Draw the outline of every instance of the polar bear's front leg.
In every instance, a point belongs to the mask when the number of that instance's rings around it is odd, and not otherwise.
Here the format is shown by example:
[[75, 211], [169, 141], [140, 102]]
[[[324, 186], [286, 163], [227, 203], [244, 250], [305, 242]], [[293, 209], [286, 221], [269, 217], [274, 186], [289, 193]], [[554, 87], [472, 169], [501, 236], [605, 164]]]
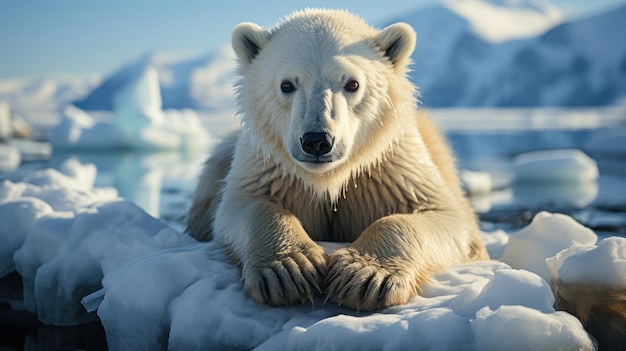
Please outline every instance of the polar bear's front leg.
[[328, 300], [360, 310], [373, 310], [405, 303], [420, 290], [420, 285], [428, 281], [430, 276], [445, 266], [479, 258], [472, 251], [472, 229], [461, 213], [429, 211], [422, 213], [391, 215], [380, 219], [368, 227], [348, 248], [341, 249], [330, 255], [325, 284], [325, 291]]
[[298, 219], [292, 214], [271, 202], [248, 199], [244, 201], [226, 201], [218, 211], [215, 222], [216, 237], [225, 244], [241, 265], [244, 289], [249, 296], [259, 303], [273, 305], [289, 305], [296, 303], [312, 302], [315, 294], [321, 292], [321, 284], [325, 276], [326, 256], [323, 249], [311, 240]]

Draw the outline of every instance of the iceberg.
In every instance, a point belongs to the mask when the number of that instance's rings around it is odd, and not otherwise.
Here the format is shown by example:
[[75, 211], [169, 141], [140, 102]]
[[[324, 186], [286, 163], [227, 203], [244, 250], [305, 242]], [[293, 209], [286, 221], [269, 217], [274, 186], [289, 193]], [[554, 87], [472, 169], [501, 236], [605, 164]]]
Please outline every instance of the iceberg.
[[114, 94], [113, 109], [109, 119], [96, 117], [72, 105], [66, 106], [63, 112], [60, 123], [50, 131], [50, 141], [56, 150], [140, 150], [144, 151], [173, 150], [188, 151], [204, 147], [209, 144], [210, 138], [196, 113], [191, 109], [171, 110], [163, 110], [157, 70], [149, 65], [137, 79], [130, 82]]

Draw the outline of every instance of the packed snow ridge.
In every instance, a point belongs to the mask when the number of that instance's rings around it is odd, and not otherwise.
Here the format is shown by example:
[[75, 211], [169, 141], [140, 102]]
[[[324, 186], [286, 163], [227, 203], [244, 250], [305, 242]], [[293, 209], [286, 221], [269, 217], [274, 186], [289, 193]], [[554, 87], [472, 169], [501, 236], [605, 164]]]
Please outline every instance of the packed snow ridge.
[[[99, 318], [105, 327], [109, 349], [165, 349], [180, 350], [222, 348], [245, 349], [323, 349], [332, 347], [346, 350], [426, 348], [513, 349], [526, 348], [593, 350], [596, 346], [577, 318], [553, 308], [555, 300], [549, 281], [580, 282], [594, 281], [594, 272], [615, 272], [601, 282], [610, 288], [626, 286], [623, 265], [626, 259], [626, 238], [608, 238], [598, 243], [594, 233], [568, 216], [560, 214], [539, 213], [528, 227], [510, 235], [502, 231], [482, 234], [493, 260], [453, 266], [437, 275], [424, 288], [421, 296], [415, 296], [405, 305], [388, 308], [375, 313], [360, 313], [316, 299], [313, 304], [279, 308], [257, 305], [244, 294], [239, 271], [215, 242], [199, 243], [185, 234], [178, 233], [129, 202], [119, 198], [114, 190], [94, 188], [95, 166], [70, 160], [58, 170], [48, 169], [33, 173], [19, 182], [4, 181], [0, 186], [0, 224], [0, 238], [5, 244], [0, 249], [0, 277], [15, 269], [23, 276], [26, 309], [37, 314], [41, 322], [57, 325], [72, 325]], [[329, 251], [338, 245], [325, 245]]]

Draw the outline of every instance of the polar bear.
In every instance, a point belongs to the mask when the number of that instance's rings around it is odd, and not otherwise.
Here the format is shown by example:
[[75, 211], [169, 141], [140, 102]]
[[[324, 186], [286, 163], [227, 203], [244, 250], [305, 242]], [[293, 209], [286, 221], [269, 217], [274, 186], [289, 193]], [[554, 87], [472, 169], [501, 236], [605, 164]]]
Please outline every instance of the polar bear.
[[[292, 14], [272, 29], [267, 30], [253, 23], [241, 23], [232, 31], [232, 46], [238, 59], [240, 79], [236, 85], [241, 128], [218, 145], [204, 166], [189, 214], [187, 232], [199, 240], [217, 239], [241, 269], [244, 289], [257, 302], [272, 305], [288, 305], [310, 301], [321, 294], [329, 301], [361, 310], [374, 310], [407, 302], [434, 273], [449, 265], [489, 258], [480, 239], [476, 219], [460, 188], [451, 152], [441, 134], [425, 114], [416, 110], [416, 90], [406, 77], [409, 57], [415, 46], [416, 34], [408, 24], [398, 23], [378, 31], [347, 11], [310, 9]], [[328, 254], [315, 241], [349, 241], [349, 246]]]

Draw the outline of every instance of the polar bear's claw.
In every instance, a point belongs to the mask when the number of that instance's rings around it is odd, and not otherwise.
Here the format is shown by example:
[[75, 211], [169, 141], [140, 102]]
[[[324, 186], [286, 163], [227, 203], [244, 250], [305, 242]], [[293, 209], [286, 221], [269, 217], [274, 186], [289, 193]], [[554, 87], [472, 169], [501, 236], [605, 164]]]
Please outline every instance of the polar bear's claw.
[[312, 303], [316, 293], [322, 294], [321, 286], [326, 260], [322, 248], [310, 248], [303, 251], [296, 250], [281, 254], [274, 260], [263, 266], [258, 266], [244, 269], [244, 288], [253, 299], [259, 303], [277, 306], [308, 302]]
[[369, 311], [406, 303], [410, 297], [417, 293], [413, 278], [405, 271], [394, 271], [382, 265], [376, 257], [359, 254], [355, 249], [340, 249], [332, 255], [329, 263], [328, 274], [325, 283], [327, 300], [359, 310]]

